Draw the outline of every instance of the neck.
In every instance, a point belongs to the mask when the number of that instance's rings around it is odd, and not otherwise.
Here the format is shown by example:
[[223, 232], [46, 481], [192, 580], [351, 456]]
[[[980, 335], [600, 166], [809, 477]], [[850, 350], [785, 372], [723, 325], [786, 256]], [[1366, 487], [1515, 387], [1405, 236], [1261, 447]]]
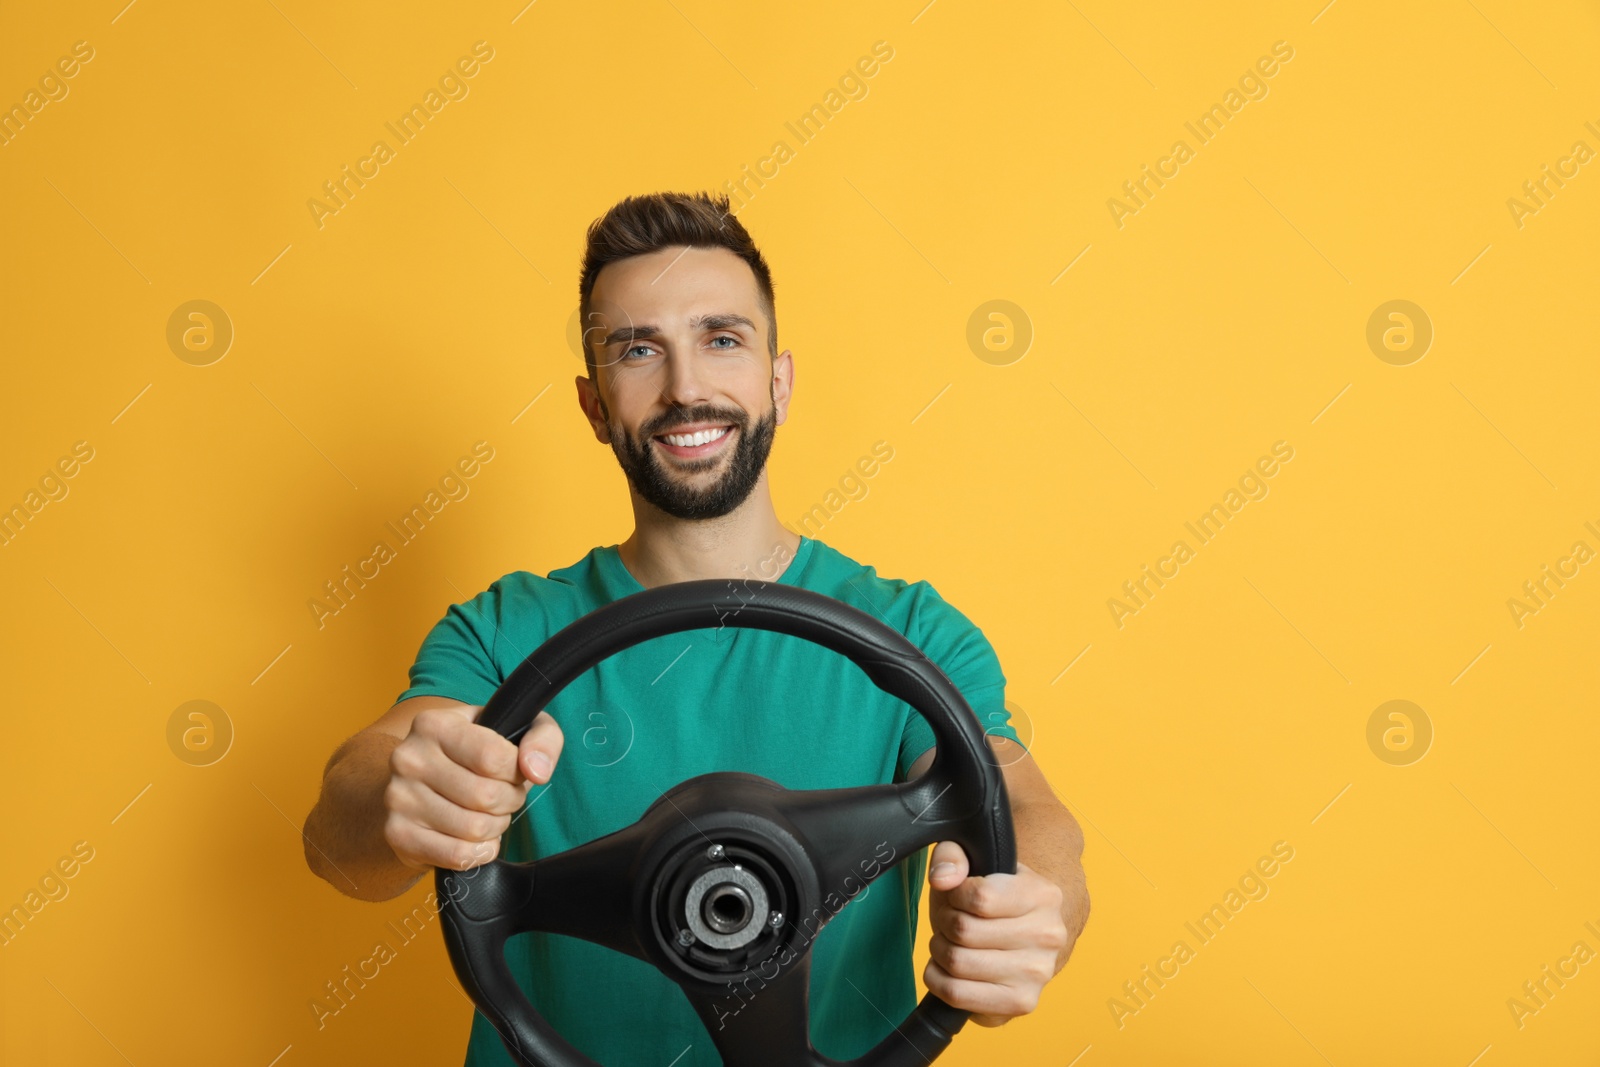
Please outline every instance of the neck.
[[684, 520], [661, 511], [634, 493], [635, 529], [628, 539], [618, 545], [619, 557], [636, 580], [647, 589], [670, 583], [713, 578], [738, 578], [765, 581], [777, 580], [794, 558], [801, 539], [777, 520], [764, 471], [750, 495], [735, 511], [716, 519]]

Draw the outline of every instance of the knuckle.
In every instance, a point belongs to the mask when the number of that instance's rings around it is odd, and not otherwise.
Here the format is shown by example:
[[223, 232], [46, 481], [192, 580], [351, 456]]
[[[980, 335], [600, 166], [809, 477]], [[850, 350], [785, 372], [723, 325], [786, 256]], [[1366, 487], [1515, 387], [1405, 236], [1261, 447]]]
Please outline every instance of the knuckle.
[[507, 780], [513, 775], [517, 768], [519, 749], [517, 745], [498, 736], [485, 757], [486, 766], [497, 779]]
[[391, 819], [406, 806], [408, 798], [408, 791], [399, 778], [392, 778], [385, 786], [383, 794], [383, 803], [385, 808], [390, 814]]
[[471, 805], [480, 812], [492, 813], [500, 794], [497, 781], [492, 779], [480, 779], [471, 790]]
[[389, 763], [391, 770], [395, 775], [402, 777], [415, 777], [420, 772], [422, 763], [421, 756], [417, 746], [407, 741], [403, 741], [391, 751]]
[[500, 833], [502, 818], [497, 816], [481, 813], [477, 813], [469, 820], [470, 830], [474, 840], [479, 843], [484, 843], [498, 838]]

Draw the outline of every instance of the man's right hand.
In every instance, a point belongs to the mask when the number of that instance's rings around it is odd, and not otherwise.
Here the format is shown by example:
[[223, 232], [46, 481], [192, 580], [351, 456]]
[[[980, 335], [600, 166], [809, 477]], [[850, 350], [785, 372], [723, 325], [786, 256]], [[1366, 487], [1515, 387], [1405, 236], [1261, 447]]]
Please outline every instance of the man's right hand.
[[500, 838], [524, 803], [529, 787], [548, 782], [565, 744], [562, 730], [549, 714], [541, 710], [518, 745], [474, 721], [482, 706], [459, 705], [417, 711], [407, 734], [389, 755], [390, 777], [383, 795], [386, 840], [402, 864], [414, 868], [442, 867], [461, 871], [487, 863], [498, 855]]

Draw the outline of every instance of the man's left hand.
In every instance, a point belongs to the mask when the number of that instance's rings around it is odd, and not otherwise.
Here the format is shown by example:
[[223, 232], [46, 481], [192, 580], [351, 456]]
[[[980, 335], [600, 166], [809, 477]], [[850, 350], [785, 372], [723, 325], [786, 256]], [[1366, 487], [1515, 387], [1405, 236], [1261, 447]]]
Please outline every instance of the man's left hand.
[[927, 989], [954, 1007], [969, 1011], [972, 1022], [992, 1028], [1035, 1009], [1044, 986], [1060, 970], [1070, 939], [1062, 914], [1063, 894], [1061, 887], [1019, 861], [1015, 874], [968, 875], [969, 865], [963, 848], [952, 840], [936, 844], [929, 865], [931, 958], [923, 976]]

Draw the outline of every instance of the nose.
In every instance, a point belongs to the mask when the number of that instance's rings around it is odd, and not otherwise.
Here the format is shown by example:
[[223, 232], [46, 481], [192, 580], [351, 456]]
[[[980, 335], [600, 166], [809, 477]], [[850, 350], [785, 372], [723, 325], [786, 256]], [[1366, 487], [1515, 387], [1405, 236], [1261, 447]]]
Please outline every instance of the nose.
[[706, 376], [696, 355], [675, 345], [665, 359], [666, 375], [661, 394], [664, 401], [678, 409], [687, 409], [709, 401], [711, 393]]

